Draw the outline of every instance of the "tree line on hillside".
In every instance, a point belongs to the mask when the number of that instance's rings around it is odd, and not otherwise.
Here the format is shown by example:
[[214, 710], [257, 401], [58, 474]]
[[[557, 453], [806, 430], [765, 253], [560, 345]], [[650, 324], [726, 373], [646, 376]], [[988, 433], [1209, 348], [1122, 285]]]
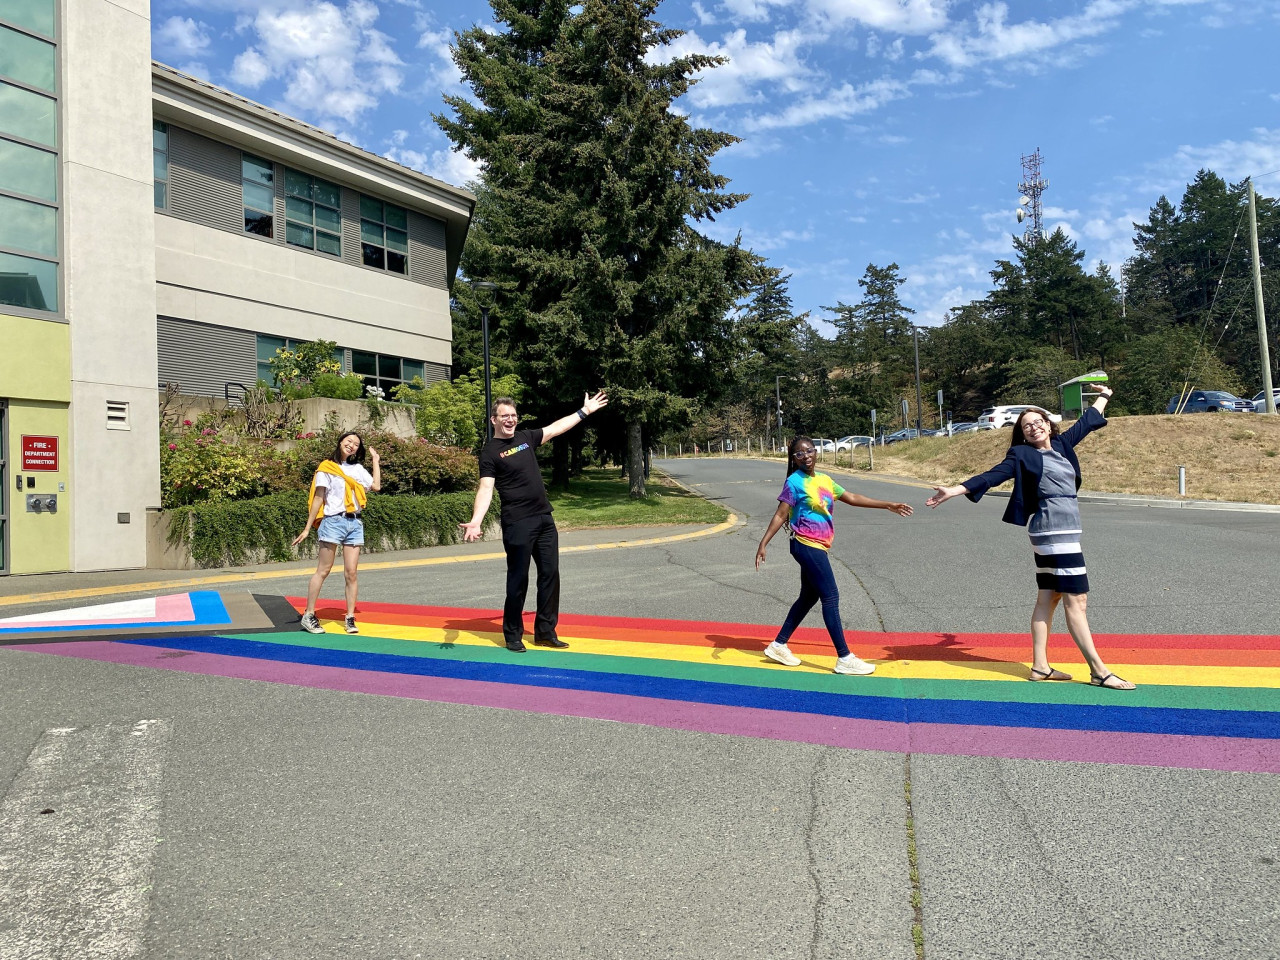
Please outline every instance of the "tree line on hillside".
[[[1117, 278], [1106, 265], [1087, 273], [1084, 250], [1060, 230], [1041, 238], [1014, 237], [1012, 258], [995, 262], [987, 296], [954, 308], [941, 326], [913, 329], [912, 312], [899, 299], [899, 264], [867, 265], [859, 301], [822, 307], [835, 335], [823, 336], [809, 315], [794, 312], [786, 275], [738, 243], [723, 244], [706, 237], [704, 224], [746, 199], [712, 170], [712, 159], [735, 135], [692, 126], [673, 106], [701, 71], [716, 67], [724, 58], [695, 55], [662, 58], [680, 34], [653, 19], [658, 0], [490, 0], [500, 32], [477, 27], [457, 35], [454, 57], [474, 96], [446, 98], [452, 115], [435, 118], [457, 146], [482, 166], [473, 223], [460, 269], [466, 279], [496, 282], [495, 293], [478, 293], [462, 278], [454, 289], [454, 371], [479, 372], [481, 303], [491, 306], [493, 371], [517, 376], [527, 386], [521, 408], [541, 423], [560, 416], [590, 390], [609, 389], [611, 406], [592, 422], [595, 452], [626, 463], [634, 495], [644, 495], [642, 449], [660, 439], [756, 438], [775, 429], [775, 390], [783, 396], [784, 432], [828, 436], [869, 432], [872, 408], [883, 426], [894, 422], [904, 398], [916, 416], [916, 337], [926, 426], [939, 423], [936, 391], [957, 422], [995, 403], [1032, 402], [1057, 409], [1059, 383], [1095, 368], [1107, 369], [1117, 390], [1115, 412], [1158, 413], [1182, 386], [1252, 392], [1261, 381], [1250, 272], [1245, 183], [1230, 184], [1202, 169], [1176, 206], [1161, 196], [1143, 224], [1135, 224], [1135, 251]], [[1264, 264], [1280, 262], [1280, 204], [1258, 197], [1259, 242]], [[555, 442], [553, 481], [562, 482], [581, 458], [585, 436], [576, 430]], [[1275, 270], [1264, 271], [1264, 290], [1273, 331], [1279, 306]]]

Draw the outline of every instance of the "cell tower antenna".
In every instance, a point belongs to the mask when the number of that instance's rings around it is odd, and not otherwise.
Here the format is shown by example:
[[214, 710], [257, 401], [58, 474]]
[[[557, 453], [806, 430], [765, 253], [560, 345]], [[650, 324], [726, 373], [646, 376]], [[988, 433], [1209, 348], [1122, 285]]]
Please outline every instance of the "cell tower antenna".
[[1043, 192], [1049, 187], [1049, 182], [1041, 176], [1042, 158], [1038, 146], [1032, 155], [1021, 155], [1022, 179], [1018, 186], [1020, 193], [1017, 222], [1029, 221], [1024, 229], [1024, 239], [1031, 245], [1035, 245], [1043, 236], [1042, 209], [1041, 199]]

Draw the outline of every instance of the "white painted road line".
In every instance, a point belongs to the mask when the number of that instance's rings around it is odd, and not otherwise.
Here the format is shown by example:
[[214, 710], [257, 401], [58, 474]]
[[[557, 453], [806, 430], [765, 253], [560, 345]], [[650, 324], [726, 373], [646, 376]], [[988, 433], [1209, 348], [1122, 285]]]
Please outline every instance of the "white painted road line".
[[121, 960], [140, 956], [150, 908], [153, 862], [159, 821], [161, 777], [170, 724], [164, 719], [45, 730], [0, 805], [0, 960]]

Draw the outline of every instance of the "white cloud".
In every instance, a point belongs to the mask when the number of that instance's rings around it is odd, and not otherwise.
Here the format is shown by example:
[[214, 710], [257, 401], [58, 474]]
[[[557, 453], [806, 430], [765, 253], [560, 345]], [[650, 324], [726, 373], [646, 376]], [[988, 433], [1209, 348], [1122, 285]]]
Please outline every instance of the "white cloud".
[[801, 60], [801, 52], [813, 39], [798, 31], [779, 31], [770, 42], [749, 42], [744, 29], [738, 29], [726, 35], [722, 41], [706, 41], [695, 32], [688, 32], [669, 46], [653, 53], [664, 59], [696, 53], [726, 57], [729, 62], [700, 74], [698, 82], [687, 95], [690, 102], [700, 109], [713, 109], [762, 99], [759, 88], [766, 85], [782, 93], [795, 93], [809, 88], [814, 72]]
[[381, 95], [400, 91], [403, 64], [393, 49], [389, 37], [373, 28], [380, 12], [372, 0], [351, 0], [342, 8], [327, 0], [305, 0], [299, 3], [266, 5], [258, 9], [251, 19], [240, 19], [239, 28], [255, 32], [255, 42], [234, 59], [231, 72], [233, 82], [253, 89], [274, 78], [284, 82], [283, 102], [292, 110], [328, 121], [340, 120], [348, 124], [356, 123], [360, 115], [376, 106]]
[[889, 78], [883, 78], [855, 87], [847, 83], [821, 96], [809, 96], [779, 112], [746, 119], [743, 125], [752, 130], [764, 130], [800, 126], [831, 119], [839, 120], [875, 110], [888, 103], [909, 96], [908, 86], [900, 81]]
[[941, 29], [948, 23], [947, 10], [951, 0], [807, 0], [807, 7], [810, 13], [818, 17], [835, 23], [854, 22], [873, 29], [911, 35], [924, 35]]
[[1090, 0], [1078, 15], [1043, 22], [1028, 20], [1017, 23], [1008, 23], [1009, 7], [1003, 2], [986, 3], [978, 8], [971, 24], [962, 24], [931, 36], [932, 45], [927, 55], [939, 58], [955, 67], [971, 67], [985, 62], [1021, 58], [1043, 53], [1067, 43], [1099, 35], [1114, 28], [1120, 16], [1135, 6], [1135, 0]]
[[207, 25], [189, 18], [173, 16], [163, 22], [153, 33], [153, 41], [158, 53], [173, 59], [199, 56], [207, 50], [211, 42]]
[[[480, 178], [481, 166], [458, 151], [443, 149], [416, 151], [402, 147], [404, 137], [396, 136], [392, 139], [400, 141], [383, 154], [387, 159], [456, 186], [463, 186]], [[396, 131], [397, 136], [405, 131]]]
[[722, 6], [729, 14], [731, 19], [738, 21], [764, 22], [770, 18], [770, 6], [790, 6], [791, 0], [724, 0]]

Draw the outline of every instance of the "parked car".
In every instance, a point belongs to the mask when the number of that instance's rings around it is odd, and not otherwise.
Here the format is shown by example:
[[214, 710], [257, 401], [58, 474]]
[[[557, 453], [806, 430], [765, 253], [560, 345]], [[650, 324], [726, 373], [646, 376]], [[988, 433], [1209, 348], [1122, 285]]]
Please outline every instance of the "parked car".
[[923, 428], [920, 432], [921, 437], [930, 437], [947, 436], [948, 432], [944, 429]]
[[[1003, 405], [984, 409], [978, 419], [979, 429], [984, 427], [995, 428], [1007, 426], [1012, 427], [1016, 422], [1020, 414], [1033, 405]], [[1049, 413], [1048, 417], [1050, 422], [1057, 423], [1062, 421], [1061, 415]]]
[[954, 423], [950, 424], [951, 431], [952, 435], [961, 433], [974, 432], [979, 429], [979, 425], [974, 422], [963, 422], [959, 423]]
[[[1251, 400], [1255, 412], [1263, 413], [1266, 411], [1265, 398], [1265, 391], [1260, 391]], [[1272, 393], [1274, 402], [1278, 410], [1280, 410], [1280, 388], [1273, 388]]]
[[1184, 402], [1181, 396], [1172, 396], [1165, 413], [1172, 414], [1180, 411], [1184, 413], [1209, 412], [1253, 412], [1253, 402], [1237, 397], [1229, 392], [1221, 391], [1192, 390]]
[[823, 453], [834, 453], [836, 448], [835, 441], [830, 439], [814, 438], [812, 442], [816, 451]]
[[850, 451], [859, 446], [866, 446], [875, 442], [873, 437], [862, 435], [851, 435], [839, 439], [836, 443], [835, 451], [842, 452]]
[[906, 428], [894, 432], [884, 437], [883, 443], [890, 444], [905, 440], [917, 439], [918, 434], [914, 428]]

